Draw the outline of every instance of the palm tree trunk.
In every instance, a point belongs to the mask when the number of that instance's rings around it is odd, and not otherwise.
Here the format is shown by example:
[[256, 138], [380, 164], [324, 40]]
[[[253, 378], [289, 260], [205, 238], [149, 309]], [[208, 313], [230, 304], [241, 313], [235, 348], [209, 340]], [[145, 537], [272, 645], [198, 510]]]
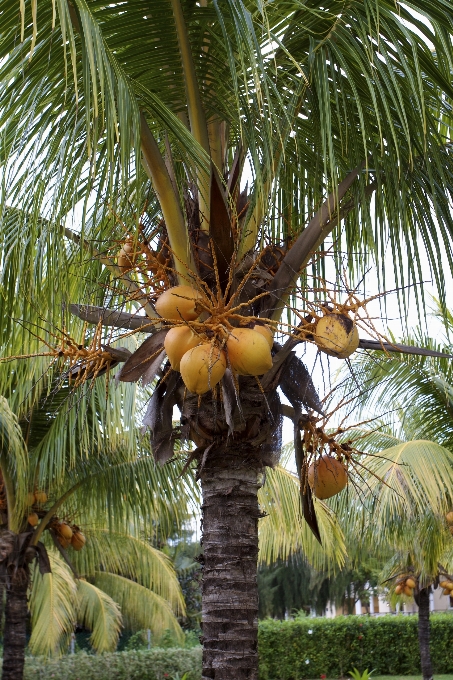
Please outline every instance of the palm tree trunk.
[[5, 611], [4, 632], [4, 650], [3, 661], [2, 680], [21, 680], [23, 677], [25, 657], [26, 637], [26, 630], [28, 610], [27, 604], [28, 574], [28, 567], [25, 569], [21, 569], [15, 578], [11, 578], [11, 584], [7, 591]]
[[417, 602], [419, 608], [418, 617], [418, 633], [421, 661], [421, 665], [423, 680], [432, 680], [433, 674], [430, 652], [429, 642], [430, 636], [429, 601], [430, 587], [419, 590]]
[[210, 453], [200, 473], [203, 494], [202, 517], [203, 572], [202, 593], [203, 680], [258, 680], [257, 636], [258, 624], [257, 558], [258, 552], [258, 519], [260, 515], [257, 493], [259, 487], [258, 478], [262, 465], [255, 459], [249, 460], [243, 451], [235, 453], [229, 450]]

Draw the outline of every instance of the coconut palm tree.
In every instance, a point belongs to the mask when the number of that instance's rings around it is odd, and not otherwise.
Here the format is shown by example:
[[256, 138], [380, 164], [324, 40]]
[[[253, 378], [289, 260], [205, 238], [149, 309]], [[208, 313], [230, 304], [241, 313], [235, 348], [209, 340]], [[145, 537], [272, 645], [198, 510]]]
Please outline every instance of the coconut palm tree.
[[[330, 251], [341, 277], [343, 251], [350, 271], [364, 273], [372, 258], [385, 270], [384, 254], [390, 245], [398, 285], [421, 278], [420, 243], [424, 243], [443, 300], [441, 250], [451, 253], [451, 85], [453, 11], [445, 0], [412, 0], [401, 6], [385, 0], [274, 3], [159, 0], [147, 7], [137, 0], [125, 4], [59, 0], [37, 5], [8, 0], [2, 4], [0, 123], [1, 127], [3, 280], [7, 293], [0, 302], [1, 316], [26, 319], [38, 309], [52, 309], [50, 325], [42, 322], [38, 335], [49, 342], [51, 356], [64, 358], [77, 376], [77, 362], [92, 362], [82, 376], [93, 378], [119, 358], [102, 345], [127, 330], [146, 329], [151, 335], [123, 368], [121, 380], [140, 380], [156, 386], [145, 421], [151, 432], [154, 454], [162, 463], [172, 457], [173, 442], [183, 435], [197, 444], [194, 453], [203, 492], [203, 678], [250, 680], [257, 677], [257, 615], [258, 491], [265, 468], [278, 460], [282, 414], [278, 387], [289, 397], [297, 435], [305, 517], [319, 537], [300, 441], [301, 410], [322, 408], [305, 367], [291, 352], [297, 342], [314, 342], [337, 355], [346, 355], [360, 342], [353, 322], [365, 305], [346, 290], [347, 303], [326, 305], [328, 284], [322, 279], [326, 240], [332, 235]], [[197, 334], [204, 346], [195, 353], [207, 389], [225, 374], [217, 390], [187, 395], [184, 385], [201, 392], [191, 354], [182, 367], [185, 379], [164, 365], [163, 341], [170, 326]], [[64, 336], [70, 309], [89, 322], [105, 328], [79, 343]], [[343, 319], [329, 348], [325, 336], [332, 305]], [[190, 286], [173, 297], [173, 313], [158, 298], [176, 285]], [[272, 330], [281, 332], [287, 344], [273, 343], [271, 355], [257, 335], [271, 339]], [[181, 409], [181, 429], [172, 430], [173, 405]], [[142, 308], [140, 314], [130, 314], [133, 304]]]
[[[1, 474], [2, 484], [1, 568], [2, 582], [6, 589], [3, 678], [22, 678], [26, 637], [27, 613], [27, 593], [31, 587], [30, 606], [32, 625], [30, 648], [34, 653], [47, 654], [55, 653], [66, 643], [76, 621], [92, 629], [92, 646], [100, 651], [115, 649], [122, 621], [144, 625], [158, 633], [167, 628], [179, 629], [175, 614], [184, 610], [181, 592], [169, 560], [145, 539], [154, 533], [158, 522], [162, 532], [181, 521], [194, 490], [189, 494], [190, 480], [179, 479], [182, 463], [172, 471], [156, 469], [152, 455], [141, 445], [133, 455], [127, 444], [128, 432], [113, 450], [105, 442], [105, 450], [96, 448], [93, 430], [91, 440], [93, 445], [88, 458], [82, 453], [82, 437], [77, 453], [69, 441], [61, 443], [63, 421], [68, 421], [67, 403], [56, 414], [47, 399], [41, 399], [19, 419], [12, 413], [6, 400], [1, 397], [1, 416], [3, 425]], [[60, 467], [66, 467], [64, 476], [57, 473], [58, 446], [65, 461], [60, 460]], [[122, 407], [127, 411], [125, 395], [119, 392]], [[56, 473], [48, 475], [50, 455], [55, 458], [49, 466]]]
[[[382, 571], [382, 579], [389, 585], [392, 598], [415, 599], [419, 610], [418, 629], [423, 678], [429, 680], [433, 674], [429, 646], [429, 593], [440, 584], [447, 596], [453, 588], [453, 550], [451, 522], [453, 501], [451, 489], [453, 471], [452, 424], [452, 362], [441, 358], [410, 356], [382, 357], [378, 359], [363, 355], [352, 362], [354, 378], [367, 387], [356, 401], [362, 411], [387, 413], [384, 419], [373, 422], [371, 428], [348, 435], [359, 439], [362, 450], [379, 456], [370, 463], [360, 482], [360, 494], [352, 490], [354, 513], [350, 514], [351, 506], [346, 510], [343, 499], [338, 501], [343, 507], [337, 507], [356, 537], [376, 551], [394, 552]], [[424, 335], [420, 329], [404, 340], [406, 344], [421, 346], [433, 350], [453, 351], [448, 335], [453, 328], [451, 313], [445, 315], [446, 337], [442, 344]], [[342, 389], [350, 389], [353, 378]]]

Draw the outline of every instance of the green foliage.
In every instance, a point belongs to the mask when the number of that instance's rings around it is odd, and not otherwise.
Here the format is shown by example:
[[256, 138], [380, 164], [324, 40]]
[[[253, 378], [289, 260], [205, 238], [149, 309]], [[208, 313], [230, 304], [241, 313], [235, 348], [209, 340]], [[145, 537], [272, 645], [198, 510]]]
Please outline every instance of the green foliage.
[[335, 573], [317, 571], [310, 567], [301, 555], [296, 554], [285, 562], [280, 560], [272, 566], [261, 565], [258, 570], [259, 618], [269, 617], [283, 619], [288, 611], [294, 616], [294, 610], [315, 611], [321, 616], [329, 600], [339, 607], [346, 607], [346, 612], [353, 615], [356, 601], [360, 599], [363, 604], [367, 605], [371, 596], [376, 593], [379, 569], [383, 566], [384, 560], [377, 564], [375, 560], [365, 558], [356, 564], [348, 558], [342, 569]]
[[367, 668], [362, 674], [357, 668], [354, 668], [353, 670], [349, 672], [350, 675], [353, 680], [369, 680], [374, 671], [374, 670], [370, 671], [369, 672]]
[[[415, 675], [420, 673], [420, 656], [418, 650], [416, 616], [385, 616], [374, 618], [350, 616], [333, 619], [300, 619], [293, 621], [277, 621], [269, 620], [259, 623], [259, 648], [260, 680], [299, 680], [318, 677], [323, 674], [330, 678], [342, 677], [353, 667], [362, 672], [367, 668], [374, 668], [376, 673], [386, 675]], [[450, 643], [453, 633], [453, 616], [446, 614], [436, 614], [431, 616], [431, 654], [435, 673], [447, 673], [453, 666], [453, 651]]]
[[64, 657], [58, 660], [50, 660], [31, 658], [27, 658], [25, 671], [24, 680], [46, 680], [52, 678], [65, 678], [65, 680], [164, 680], [164, 678], [174, 679], [197, 680], [201, 679], [201, 647], [191, 649], [174, 648], [170, 649], [158, 649], [142, 651], [131, 651], [93, 656], [85, 653], [81, 653]]

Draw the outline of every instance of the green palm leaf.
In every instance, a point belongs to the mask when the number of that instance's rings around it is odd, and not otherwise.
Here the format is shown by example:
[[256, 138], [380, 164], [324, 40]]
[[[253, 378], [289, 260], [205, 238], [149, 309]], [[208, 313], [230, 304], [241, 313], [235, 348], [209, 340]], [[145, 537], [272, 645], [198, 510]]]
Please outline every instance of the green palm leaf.
[[291, 554], [302, 553], [307, 561], [317, 569], [331, 568], [335, 565], [343, 565], [345, 557], [345, 546], [343, 534], [335, 516], [324, 502], [315, 500], [315, 510], [319, 526], [323, 548], [319, 544], [301, 514], [300, 485], [296, 476], [281, 466], [267, 471], [265, 484], [260, 490], [258, 496], [260, 505], [266, 516], [260, 520], [259, 528], [260, 560], [265, 563], [275, 562], [279, 558], [285, 561]]
[[63, 652], [67, 646], [76, 621], [76, 609], [77, 587], [68, 565], [56, 551], [48, 551], [52, 572], [41, 575], [36, 562], [33, 571], [32, 584], [29, 602], [31, 617], [32, 632], [29, 643], [30, 651], [35, 655], [53, 656]]
[[119, 603], [126, 626], [136, 630], [149, 628], [153, 634], [159, 637], [165, 630], [170, 630], [182, 640], [182, 632], [168, 601], [141, 585], [121, 576], [101, 571], [96, 573], [95, 584]]
[[79, 580], [77, 587], [76, 614], [78, 623], [92, 631], [90, 642], [94, 649], [99, 652], [108, 651], [114, 651], [116, 648], [122, 623], [122, 619], [121, 610], [117, 603], [102, 590], [90, 583], [84, 580]]
[[26, 505], [26, 496], [28, 484], [27, 452], [19, 424], [6, 399], [0, 395], [0, 468], [9, 511], [8, 520], [8, 529], [18, 531], [21, 525]]
[[161, 551], [153, 547], [147, 542], [131, 535], [112, 533], [105, 530], [85, 530], [87, 542], [83, 550], [72, 555], [73, 562], [78, 572], [88, 578], [93, 578], [98, 571], [101, 563], [106, 571], [126, 577], [151, 590], [158, 596], [167, 601], [175, 613], [182, 614], [185, 606], [180, 587], [173, 567], [168, 557]]

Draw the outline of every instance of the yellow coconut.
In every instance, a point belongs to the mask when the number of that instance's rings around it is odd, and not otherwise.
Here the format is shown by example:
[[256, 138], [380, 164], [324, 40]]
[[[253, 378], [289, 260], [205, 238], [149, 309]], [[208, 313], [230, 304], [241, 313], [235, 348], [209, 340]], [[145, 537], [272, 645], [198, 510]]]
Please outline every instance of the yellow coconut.
[[36, 500], [35, 494], [33, 492], [29, 492], [27, 495], [27, 506], [29, 507], [35, 504]]
[[439, 584], [441, 588], [446, 589], [448, 586], [449, 582], [445, 580], [441, 581], [440, 580]]
[[182, 319], [187, 321], [194, 320], [198, 317], [200, 312], [197, 308], [196, 303], [200, 296], [198, 292], [193, 288], [186, 285], [181, 285], [170, 288], [160, 295], [155, 304], [155, 309], [162, 318], [180, 320]]
[[225, 372], [227, 366], [225, 353], [210, 344], [204, 343], [192, 349], [185, 353], [181, 360], [180, 367], [181, 376], [186, 386], [189, 391], [197, 394], [202, 395], [217, 384], [222, 378]]
[[64, 522], [63, 522], [58, 525], [58, 534], [69, 541], [72, 539], [73, 534], [72, 530], [70, 526]]
[[228, 356], [233, 370], [240, 375], [257, 376], [261, 375], [272, 368], [272, 358], [269, 345], [264, 335], [249, 328], [236, 328], [228, 338], [227, 345]]
[[449, 581], [446, 587], [448, 589], [451, 591], [453, 591], [453, 582]]
[[85, 545], [86, 541], [86, 539], [84, 535], [81, 531], [75, 531], [71, 539], [71, 546], [72, 546], [74, 550], [78, 551], [82, 549]]
[[38, 525], [39, 521], [39, 518], [37, 514], [33, 512], [28, 515], [27, 520], [30, 525], [34, 527]]
[[404, 587], [400, 584], [396, 586], [395, 590], [395, 594], [398, 595], [402, 593], [403, 588]]
[[447, 523], [452, 524], [453, 524], [453, 511], [451, 511], [447, 513], [446, 518]]
[[314, 340], [319, 349], [331, 356], [344, 359], [350, 356], [359, 347], [359, 338], [357, 326], [354, 323], [347, 315], [336, 313], [329, 313], [319, 319], [316, 325], [314, 336]]
[[339, 461], [329, 456], [325, 455], [311, 464], [308, 470], [308, 481], [312, 489], [315, 496], [320, 499], [327, 499], [337, 494], [344, 489], [347, 483], [347, 472], [345, 466]]
[[413, 589], [408, 586], [405, 586], [404, 589], [404, 593], [409, 597], [413, 595]]
[[442, 594], [446, 596], [450, 596], [451, 595], [451, 591], [447, 589], [444, 589]]
[[169, 330], [165, 338], [164, 347], [173, 370], [178, 371], [180, 370], [180, 362], [185, 353], [202, 343], [200, 339], [188, 326], [177, 326]]
[[413, 589], [416, 587], [416, 583], [412, 578], [408, 578], [407, 580], [406, 578], [406, 586]]
[[265, 324], [260, 324], [256, 323], [252, 330], [259, 333], [265, 338], [269, 345], [270, 349], [272, 349], [274, 341], [274, 336], [273, 332], [269, 326]]
[[46, 493], [42, 491], [39, 491], [35, 493], [35, 498], [37, 503], [40, 504], [45, 504], [47, 501], [48, 497]]

